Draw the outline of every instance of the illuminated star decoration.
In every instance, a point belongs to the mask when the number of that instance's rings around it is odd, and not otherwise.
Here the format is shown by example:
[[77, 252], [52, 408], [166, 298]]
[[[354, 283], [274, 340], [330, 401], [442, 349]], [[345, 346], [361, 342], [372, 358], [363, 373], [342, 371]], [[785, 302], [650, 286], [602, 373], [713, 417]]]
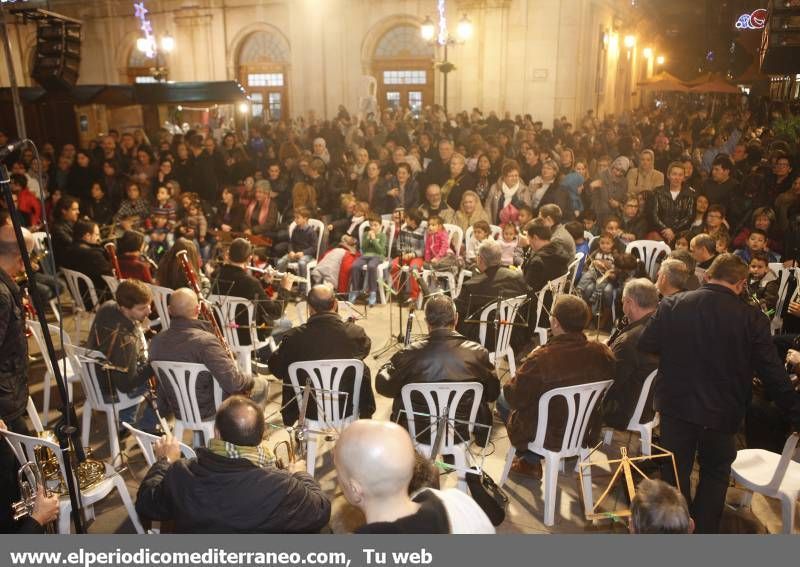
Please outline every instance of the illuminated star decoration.
[[152, 32], [152, 25], [147, 15], [149, 11], [145, 6], [143, 1], [134, 3], [135, 16], [140, 22], [140, 28], [147, 42], [147, 49], [145, 52], [146, 58], [154, 58], [156, 54], [155, 49], [156, 43], [155, 38]]

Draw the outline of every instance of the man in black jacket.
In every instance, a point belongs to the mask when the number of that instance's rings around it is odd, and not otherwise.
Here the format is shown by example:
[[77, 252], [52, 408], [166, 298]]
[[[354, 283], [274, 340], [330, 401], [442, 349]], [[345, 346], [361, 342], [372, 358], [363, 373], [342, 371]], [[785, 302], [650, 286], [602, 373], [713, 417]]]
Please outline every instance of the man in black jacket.
[[[306, 298], [310, 315], [307, 323], [287, 331], [278, 349], [269, 359], [269, 368], [273, 375], [282, 380], [283, 385], [281, 407], [283, 422], [288, 425], [298, 420], [299, 411], [287, 368], [295, 362], [341, 359], [353, 359], [364, 360], [370, 352], [371, 342], [363, 328], [352, 322], [344, 322], [338, 312], [338, 304], [333, 288], [325, 283], [312, 287]], [[372, 416], [376, 408], [369, 370], [365, 364], [360, 390], [359, 417], [368, 418]], [[349, 371], [342, 378], [339, 388], [349, 393], [344, 415], [349, 415], [353, 404], [354, 378]], [[306, 418], [317, 419], [316, 405], [312, 400], [307, 409]], [[301, 384], [304, 376], [300, 375]]]
[[[480, 444], [484, 443], [492, 418], [487, 404], [496, 400], [500, 392], [500, 384], [493, 365], [489, 359], [489, 352], [479, 344], [469, 340], [455, 331], [458, 317], [455, 305], [449, 296], [438, 295], [429, 299], [425, 306], [425, 319], [429, 329], [429, 336], [396, 353], [380, 370], [376, 379], [376, 389], [380, 394], [394, 399], [391, 418], [396, 421], [403, 407], [401, 391], [406, 384], [418, 383], [477, 382], [483, 386], [483, 393], [477, 419], [480, 426], [475, 428], [476, 441]], [[464, 395], [455, 416], [463, 426], [457, 430], [464, 439], [469, 439], [465, 424], [469, 421], [469, 411], [472, 405], [472, 395]], [[424, 444], [429, 442], [427, 418], [418, 418], [417, 432], [426, 431], [416, 439]], [[430, 412], [428, 405], [420, 398], [412, 395], [412, 403], [415, 413], [426, 414]]]
[[671, 244], [677, 235], [690, 228], [695, 215], [695, 191], [685, 183], [685, 172], [680, 162], [672, 162], [669, 167], [667, 174], [668, 180], [667, 184], [654, 190], [652, 200], [651, 220], [650, 224], [652, 229], [659, 232], [665, 241]]
[[[112, 267], [103, 249], [100, 245], [100, 230], [96, 223], [89, 221], [77, 221], [73, 229], [73, 243], [65, 258], [61, 258], [61, 266], [79, 272], [89, 277], [93, 284], [99, 301], [103, 301], [112, 295], [102, 275], [113, 276]], [[93, 308], [92, 301], [87, 289], [81, 284], [80, 291], [87, 308]]]
[[[523, 265], [523, 271], [533, 305], [527, 312], [529, 313], [528, 321], [531, 334], [538, 324], [549, 328], [549, 314], [543, 310], [537, 323], [536, 316], [536, 294], [544, 288], [547, 283], [567, 273], [568, 260], [551, 240], [552, 236], [552, 231], [543, 218], [537, 218], [529, 222], [525, 229], [528, 237], [528, 241], [532, 252]], [[545, 306], [551, 302], [549, 298], [545, 296]], [[520, 345], [515, 343], [515, 353]]]
[[[250, 321], [246, 310], [242, 309], [236, 316], [236, 323], [240, 325], [254, 324], [269, 327], [258, 331], [259, 340], [271, 335], [277, 343], [282, 334], [291, 327], [291, 322], [282, 318], [285, 302], [291, 289], [292, 279], [288, 274], [281, 280], [277, 300], [269, 299], [261, 282], [253, 276], [248, 271], [253, 252], [251, 244], [244, 238], [235, 238], [228, 249], [227, 260], [214, 274], [212, 281], [212, 294], [248, 299], [254, 303], [255, 322]], [[237, 330], [240, 345], [250, 345], [250, 333], [248, 328], [241, 328]]]
[[[637, 347], [645, 325], [657, 308], [659, 299], [657, 287], [645, 277], [627, 281], [622, 294], [622, 306], [627, 323], [611, 335], [607, 344], [615, 355], [616, 362], [614, 382], [606, 393], [602, 403], [602, 416], [605, 425], [620, 430], [626, 430], [639, 398], [645, 379], [658, 367], [658, 357], [639, 351]], [[640, 422], [645, 423], [653, 419], [654, 413], [652, 406], [653, 390], [652, 386]]]
[[69, 251], [73, 243], [73, 228], [80, 216], [80, 205], [77, 199], [69, 196], [65, 196], [56, 203], [54, 215], [57, 218], [51, 227], [51, 234], [53, 249], [55, 256], [55, 264], [60, 267], [67, 258]]
[[731, 195], [736, 192], [738, 185], [738, 181], [731, 177], [732, 171], [734, 166], [732, 160], [726, 155], [719, 155], [713, 161], [710, 178], [706, 179], [699, 193], [706, 196], [710, 205], [721, 205], [727, 209]]
[[[28, 388], [28, 344], [25, 334], [24, 312], [21, 291], [13, 279], [24, 270], [20, 253], [12, 225], [0, 226], [0, 353], [0, 417], [11, 431], [22, 434], [30, 433], [24, 418], [29, 393]], [[7, 532], [14, 528], [11, 518], [11, 502], [18, 497], [18, 488], [16, 476], [17, 467], [15, 458], [6, 441], [1, 441], [0, 446], [0, 531]], [[34, 243], [30, 232], [23, 228], [23, 232], [30, 251]]]
[[215, 438], [210, 441], [208, 448], [197, 448], [197, 459], [183, 460], [178, 441], [170, 436], [156, 442], [154, 452], [158, 460], [149, 470], [137, 494], [136, 509], [140, 516], [153, 520], [173, 520], [178, 533], [317, 533], [329, 521], [331, 509], [330, 502], [314, 479], [305, 472], [306, 464], [301, 460], [291, 463], [286, 471], [274, 467], [274, 457], [267, 447], [261, 446], [264, 430], [264, 414], [255, 402], [240, 396], [233, 396], [221, 404], [215, 419]]
[[[481, 312], [491, 303], [496, 303], [498, 298], [507, 299], [528, 294], [528, 287], [520, 271], [501, 266], [502, 250], [498, 241], [488, 238], [478, 247], [476, 261], [479, 273], [465, 282], [456, 301], [458, 316], [457, 331], [470, 340], [479, 342], [480, 324], [468, 321], [480, 319]], [[496, 330], [489, 320], [487, 328], [486, 339], [483, 344], [489, 350], [494, 349]], [[525, 330], [519, 326], [520, 332]]]
[[[678, 472], [679, 487], [690, 504], [698, 533], [714, 533], [718, 531], [730, 474], [730, 466], [736, 456], [735, 436], [741, 424], [752, 394], [753, 375], [760, 379], [769, 396], [797, 427], [800, 423], [800, 393], [794, 391], [771, 340], [768, 319], [756, 308], [748, 305], [739, 298], [748, 276], [748, 266], [733, 254], [721, 254], [707, 271], [707, 282], [697, 290], [665, 298], [643, 332], [639, 344], [639, 350], [660, 355], [659, 376], [655, 388], [655, 409], [661, 413], [661, 446], [674, 453]], [[696, 455], [700, 465], [700, 481], [693, 500], [691, 494], [690, 476]], [[668, 479], [672, 478], [671, 463], [662, 473]]]

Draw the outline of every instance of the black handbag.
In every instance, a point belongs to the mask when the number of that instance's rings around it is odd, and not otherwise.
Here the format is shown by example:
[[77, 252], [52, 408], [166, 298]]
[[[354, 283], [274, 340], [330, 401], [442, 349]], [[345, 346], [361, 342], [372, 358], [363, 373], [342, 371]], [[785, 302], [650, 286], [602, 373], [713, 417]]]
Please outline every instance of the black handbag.
[[506, 509], [508, 502], [508, 497], [500, 487], [495, 483], [491, 477], [481, 470], [475, 469], [470, 469], [466, 474], [466, 480], [471, 496], [486, 514], [494, 526], [498, 526], [504, 521], [506, 514]]

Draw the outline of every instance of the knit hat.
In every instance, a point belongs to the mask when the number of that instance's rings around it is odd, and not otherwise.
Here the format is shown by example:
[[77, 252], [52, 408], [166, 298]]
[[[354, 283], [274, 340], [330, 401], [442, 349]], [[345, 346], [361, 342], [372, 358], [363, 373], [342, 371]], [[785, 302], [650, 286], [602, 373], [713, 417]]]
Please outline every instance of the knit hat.
[[630, 161], [627, 157], [623, 156], [619, 156], [613, 161], [612, 166], [620, 169], [623, 173], [627, 173], [630, 166]]

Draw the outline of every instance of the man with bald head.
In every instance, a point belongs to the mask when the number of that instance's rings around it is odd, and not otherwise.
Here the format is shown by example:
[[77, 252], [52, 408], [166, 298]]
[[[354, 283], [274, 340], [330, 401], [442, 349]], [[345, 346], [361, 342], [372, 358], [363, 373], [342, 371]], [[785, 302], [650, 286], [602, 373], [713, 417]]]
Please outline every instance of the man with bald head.
[[177, 533], [318, 533], [329, 521], [331, 509], [330, 502], [313, 478], [305, 472], [306, 464], [302, 459], [290, 464], [286, 470], [276, 469], [274, 457], [264, 439], [264, 413], [259, 405], [243, 396], [232, 396], [221, 404], [215, 418], [215, 434], [206, 447], [198, 448], [195, 459], [182, 459], [178, 441], [170, 436], [162, 438], [154, 444], [154, 453], [158, 460], [149, 470], [137, 494], [136, 507], [139, 515], [152, 520], [173, 520]]
[[[215, 415], [216, 410], [213, 391], [213, 381], [217, 382], [223, 390], [223, 398], [236, 394], [247, 395], [262, 406], [266, 403], [267, 387], [266, 378], [258, 375], [250, 377], [242, 374], [234, 361], [229, 358], [225, 350], [206, 322], [198, 319], [200, 308], [197, 296], [193, 291], [187, 288], [179, 288], [169, 298], [170, 328], [155, 335], [150, 345], [150, 361], [162, 361], [196, 363], [205, 365], [209, 373], [202, 372], [197, 382], [196, 396], [201, 414], [205, 420]], [[170, 407], [179, 416], [178, 403], [171, 388], [162, 388]]]
[[[20, 250], [18, 246], [13, 228], [9, 223], [0, 227], [0, 353], [0, 420], [4, 421], [8, 429], [14, 432], [25, 434], [29, 432], [24, 419], [29, 392], [27, 379], [28, 367], [28, 344], [25, 335], [25, 324], [21, 290], [13, 279], [24, 271]], [[10, 513], [10, 504], [18, 492], [14, 457], [5, 443], [0, 443], [0, 531], [6, 532], [11, 530], [13, 526]], [[33, 247], [34, 241], [30, 232], [23, 228], [23, 233], [29, 252]]]
[[414, 471], [415, 453], [412, 441], [407, 431], [395, 423], [369, 420], [360, 420], [347, 427], [338, 440], [334, 452], [334, 457], [339, 483], [348, 502], [361, 509], [367, 520], [366, 524], [357, 530], [358, 533], [450, 533], [447, 511], [443, 503], [430, 492], [420, 492], [421, 501], [413, 501], [407, 491]]
[[[283, 381], [281, 412], [284, 424], [290, 425], [298, 419], [299, 411], [291, 385], [288, 369], [293, 362], [340, 359], [353, 359], [364, 360], [370, 352], [371, 342], [364, 329], [353, 322], [343, 321], [338, 312], [338, 304], [333, 287], [328, 284], [320, 284], [312, 287], [307, 296], [309, 316], [307, 322], [286, 332], [278, 348], [269, 359], [270, 372]], [[366, 418], [371, 417], [376, 408], [369, 369], [366, 364], [359, 392], [359, 417]], [[339, 389], [348, 393], [344, 415], [350, 415], [352, 411], [354, 384], [354, 376], [351, 370], [343, 375]], [[315, 403], [308, 406], [306, 417], [314, 420], [317, 416]], [[300, 375], [301, 384], [305, 381], [305, 376]]]

